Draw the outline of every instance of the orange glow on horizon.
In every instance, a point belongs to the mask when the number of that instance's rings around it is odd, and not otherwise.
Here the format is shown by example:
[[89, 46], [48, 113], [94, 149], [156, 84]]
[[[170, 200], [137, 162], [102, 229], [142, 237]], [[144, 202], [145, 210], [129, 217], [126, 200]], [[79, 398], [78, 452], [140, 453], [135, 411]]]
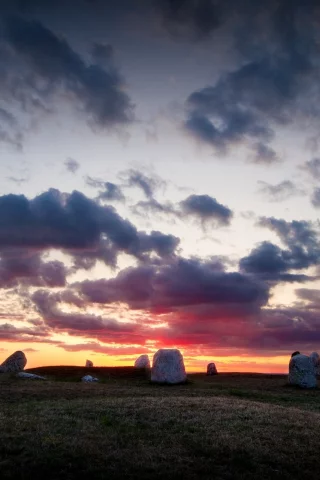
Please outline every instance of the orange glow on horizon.
[[[21, 350], [25, 352], [28, 360], [26, 368], [34, 368], [42, 366], [67, 365], [73, 365], [84, 366], [87, 358], [93, 361], [94, 366], [132, 366], [139, 354], [115, 355], [108, 355], [85, 350], [69, 352], [55, 346], [40, 344], [25, 344], [2, 342], [0, 350], [0, 364], [12, 353], [17, 350]], [[190, 356], [187, 348], [180, 348], [184, 356], [186, 371], [190, 373], [202, 372], [206, 372], [207, 364], [213, 361], [216, 365], [219, 372], [243, 372], [284, 374], [288, 372], [288, 368], [289, 356], [250, 356], [250, 352], [240, 356], [235, 355], [223, 356], [216, 355], [208, 356]], [[148, 353], [151, 362], [154, 354], [158, 348], [153, 348], [148, 352], [142, 346], [141, 353]], [[28, 351], [32, 349], [36, 351]]]

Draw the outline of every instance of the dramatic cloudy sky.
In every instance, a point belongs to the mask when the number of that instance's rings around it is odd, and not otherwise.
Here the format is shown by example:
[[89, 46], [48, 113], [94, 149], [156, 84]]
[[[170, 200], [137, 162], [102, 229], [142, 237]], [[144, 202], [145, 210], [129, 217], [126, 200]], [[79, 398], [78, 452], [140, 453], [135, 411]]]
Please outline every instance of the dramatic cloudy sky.
[[47, 0], [0, 0], [0, 354], [3, 359], [17, 348], [26, 351], [29, 366], [57, 364], [83, 364], [88, 357], [97, 365], [128, 365], [141, 353], [153, 354], [159, 347], [180, 348], [189, 370], [202, 370], [208, 361], [216, 361], [219, 370], [286, 372], [288, 357], [294, 349], [307, 353], [320, 348], [320, 216], [320, 9], [318, 0]]

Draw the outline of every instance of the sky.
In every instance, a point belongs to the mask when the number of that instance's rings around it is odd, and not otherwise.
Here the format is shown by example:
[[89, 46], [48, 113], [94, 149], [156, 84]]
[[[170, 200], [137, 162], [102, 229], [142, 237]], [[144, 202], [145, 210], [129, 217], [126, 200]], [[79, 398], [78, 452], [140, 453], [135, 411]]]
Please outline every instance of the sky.
[[29, 367], [44, 365], [82, 365], [90, 358], [96, 366], [131, 365], [140, 354], [152, 355], [160, 348], [179, 348], [183, 354], [187, 371], [205, 371], [208, 362], [215, 362], [219, 371], [286, 372], [291, 353], [297, 350], [307, 354], [319, 350], [320, 334], [320, 133], [320, 7], [317, 0], [104, 0], [0, 0], [0, 361], [18, 349], [26, 352]]

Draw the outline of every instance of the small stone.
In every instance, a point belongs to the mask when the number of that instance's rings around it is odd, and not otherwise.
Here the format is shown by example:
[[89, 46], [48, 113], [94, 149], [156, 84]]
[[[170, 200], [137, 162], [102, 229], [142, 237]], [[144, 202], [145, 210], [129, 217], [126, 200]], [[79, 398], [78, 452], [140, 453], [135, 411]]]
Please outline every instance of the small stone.
[[18, 374], [17, 372], [17, 377], [26, 379], [37, 380], [46, 380], [46, 378], [42, 376], [36, 375], [38, 374], [33, 374], [25, 372], [19, 372]]
[[0, 371], [4, 373], [4, 372], [9, 373], [15, 373], [19, 372], [23, 370], [27, 363], [27, 359], [25, 355], [22, 351], [16, 351], [3, 362], [0, 367]]
[[93, 362], [90, 360], [86, 360], [86, 365], [85, 363], [86, 368], [92, 368], [93, 366]]
[[134, 367], [137, 368], [141, 368], [150, 369], [150, 361], [148, 355], [144, 354], [137, 358], [134, 364]]
[[217, 375], [218, 373], [215, 363], [212, 362], [207, 365], [207, 375]]
[[151, 382], [174, 384], [181, 383], [186, 381], [186, 375], [183, 357], [179, 350], [175, 349], [161, 349], [156, 352], [153, 358], [153, 363], [151, 371]]
[[84, 382], [90, 383], [93, 382], [97, 382], [99, 381], [98, 378], [92, 377], [91, 375], [87, 375], [83, 377], [82, 377], [81, 381]]

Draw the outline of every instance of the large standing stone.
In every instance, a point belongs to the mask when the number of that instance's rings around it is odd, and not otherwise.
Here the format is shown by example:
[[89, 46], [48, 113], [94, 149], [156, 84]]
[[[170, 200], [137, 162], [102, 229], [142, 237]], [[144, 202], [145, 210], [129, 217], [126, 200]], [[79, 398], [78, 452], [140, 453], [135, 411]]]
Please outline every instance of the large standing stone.
[[185, 368], [182, 355], [179, 350], [175, 349], [161, 349], [156, 352], [153, 358], [153, 363], [151, 371], [151, 382], [174, 384], [181, 383], [186, 381], [186, 375]]
[[149, 356], [145, 354], [137, 358], [134, 364], [134, 367], [137, 368], [141, 368], [150, 369], [150, 363]]
[[288, 380], [291, 385], [296, 385], [302, 388], [314, 388], [317, 386], [316, 371], [316, 367], [313, 359], [303, 354], [299, 354], [291, 357], [289, 365], [289, 376]]
[[212, 362], [207, 365], [207, 375], [217, 375], [218, 373], [215, 363]]
[[1, 364], [0, 368], [0, 372], [10, 372], [15, 373], [19, 372], [23, 370], [27, 363], [27, 359], [25, 355], [22, 351], [17, 351], [11, 355]]
[[93, 366], [93, 362], [90, 360], [86, 360], [86, 365], [84, 365], [88, 368], [92, 368]]

